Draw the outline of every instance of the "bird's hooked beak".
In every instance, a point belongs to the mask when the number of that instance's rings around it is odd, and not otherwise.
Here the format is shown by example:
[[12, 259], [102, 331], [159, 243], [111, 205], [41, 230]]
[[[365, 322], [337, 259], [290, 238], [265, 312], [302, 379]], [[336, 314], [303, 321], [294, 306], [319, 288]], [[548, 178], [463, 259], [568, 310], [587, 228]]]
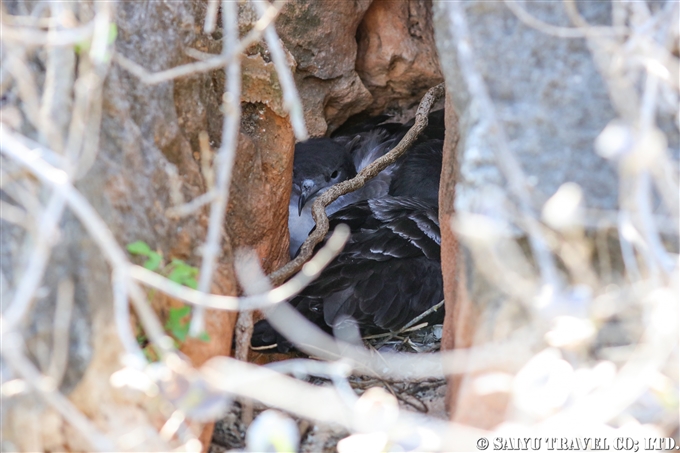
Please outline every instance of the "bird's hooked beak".
[[303, 181], [301, 186], [300, 195], [298, 201], [298, 215], [300, 216], [303, 209], [306, 203], [317, 191], [315, 183], [311, 180], [307, 179]]

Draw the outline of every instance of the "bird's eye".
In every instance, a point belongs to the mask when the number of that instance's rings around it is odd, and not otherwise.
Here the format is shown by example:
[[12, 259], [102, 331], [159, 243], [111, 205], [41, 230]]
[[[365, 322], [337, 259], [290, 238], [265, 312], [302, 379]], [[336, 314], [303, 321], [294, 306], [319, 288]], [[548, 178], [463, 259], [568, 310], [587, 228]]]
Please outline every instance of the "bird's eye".
[[337, 170], [335, 171], [331, 174], [331, 178], [335, 179], [338, 175], [338, 171]]

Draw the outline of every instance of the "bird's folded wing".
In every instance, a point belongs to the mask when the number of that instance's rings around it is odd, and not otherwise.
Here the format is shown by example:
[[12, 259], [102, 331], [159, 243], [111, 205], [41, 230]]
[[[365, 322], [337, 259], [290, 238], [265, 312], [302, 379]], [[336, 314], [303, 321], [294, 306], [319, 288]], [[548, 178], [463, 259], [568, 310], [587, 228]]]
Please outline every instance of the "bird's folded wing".
[[323, 300], [324, 319], [327, 324], [332, 325], [343, 316], [349, 316], [357, 320], [364, 327], [374, 326], [379, 330], [394, 330], [401, 327], [410, 320], [440, 301], [442, 296], [441, 271], [439, 260], [440, 238], [436, 208], [418, 200], [404, 197], [388, 198], [364, 201], [340, 210], [331, 218], [331, 228], [340, 223], [347, 223], [352, 231], [350, 239], [341, 253], [316, 281], [306, 288], [298, 300], [311, 299]]

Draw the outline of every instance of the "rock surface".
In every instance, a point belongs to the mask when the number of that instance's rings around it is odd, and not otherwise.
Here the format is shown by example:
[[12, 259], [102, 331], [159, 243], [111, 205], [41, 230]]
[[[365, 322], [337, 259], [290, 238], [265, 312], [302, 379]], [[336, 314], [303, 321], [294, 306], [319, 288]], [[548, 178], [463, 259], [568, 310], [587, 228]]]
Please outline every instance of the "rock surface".
[[[455, 184], [442, 185], [440, 192], [440, 210], [442, 230], [442, 266], [444, 277], [447, 316], [442, 347], [463, 348], [502, 339], [524, 321], [515, 301], [500, 292], [482, 274], [485, 263], [474, 261], [468, 248], [459, 245], [450, 223], [455, 212], [484, 214], [512, 225], [508, 207], [517, 204], [497, 154], [499, 127], [489, 125], [493, 113], [504, 132], [508, 150], [514, 155], [523, 173], [532, 208], [540, 213], [541, 206], [565, 182], [575, 182], [583, 189], [585, 207], [604, 210], [617, 210], [619, 200], [619, 181], [615, 166], [595, 153], [594, 141], [607, 124], [617, 116], [599, 66], [594, 60], [587, 42], [583, 38], [567, 39], [549, 35], [520, 21], [504, 4], [470, 0], [462, 3], [469, 33], [464, 42], [471, 47], [473, 68], [482, 78], [493, 107], [492, 113], [472, 90], [470, 71], [462, 65], [456, 39], [463, 30], [459, 23], [453, 25], [455, 10], [460, 3], [434, 2], [434, 23], [436, 42], [446, 80], [448, 105], [455, 109], [456, 117], [447, 117], [447, 135], [454, 131], [454, 121], [458, 120], [458, 137], [448, 136], [445, 149], [443, 181], [457, 180]], [[471, 390], [475, 374], [450, 380], [450, 408], [454, 420], [482, 428], [492, 428], [505, 419], [509, 393], [499, 391], [482, 397]], [[532, 1], [522, 4], [528, 13], [551, 26], [573, 27], [563, 4]], [[610, 25], [612, 5], [608, 2], [578, 3], [579, 12], [591, 25]], [[677, 149], [677, 130], [669, 135], [670, 149]], [[519, 237], [516, 245], [526, 249], [526, 238]], [[518, 229], [510, 228], [517, 235]]]
[[357, 71], [362, 81], [373, 96], [373, 102], [367, 111], [371, 114], [380, 114], [387, 110], [402, 115], [414, 114], [414, 109], [428, 89], [443, 81], [434, 42], [432, 23], [432, 2], [428, 0], [412, 0], [396, 2], [388, 0], [375, 0], [368, 9], [357, 31], [358, 52], [356, 64]]
[[[174, 205], [170, 194], [178, 190], [187, 202], [208, 190], [200, 163], [199, 132], [207, 131], [214, 152], [219, 148], [222, 128], [221, 99], [224, 88], [224, 71], [218, 70], [148, 87], [119, 66], [112, 64], [104, 86], [99, 154], [91, 169], [76, 185], [110, 228], [120, 246], [142, 239], [167, 259], [178, 258], [200, 268], [200, 249], [207, 232], [208, 208], [204, 208], [180, 219], [166, 217], [166, 210]], [[122, 349], [113, 323], [111, 273], [96, 245], [72, 215], [66, 215], [61, 225], [61, 241], [55, 249], [44, 282], [51, 289], [67, 276], [76, 283], [67, 372], [60, 389], [104, 431], [113, 436], [144, 429], [147, 435], [136, 448], [154, 451], [164, 447], [156, 433], [165, 421], [156, 408], [146, 407], [141, 393], [131, 394], [111, 388], [108, 377], [122, 366], [119, 359]], [[261, 255], [266, 273], [287, 261], [287, 202], [289, 197], [294, 139], [290, 125], [280, 112], [280, 93], [275, 90], [263, 92], [257, 83], [245, 86], [242, 125], [226, 221], [226, 235], [214, 278], [212, 293], [236, 295], [239, 289], [233, 272], [233, 250], [244, 246], [255, 250]], [[201, 34], [206, 4], [192, 2], [156, 3], [146, 4], [125, 2], [118, 5], [116, 51], [154, 72], [194, 61], [183, 52], [187, 46], [216, 54], [222, 45], [212, 37]], [[43, 435], [42, 448], [52, 451], [85, 451], [91, 449], [70, 426], [31, 398], [17, 398], [18, 406], [5, 405], [5, 410], [21, 409], [3, 425], [3, 433], [26, 433], [27, 423], [56, 427]], [[211, 341], [187, 340], [181, 349], [196, 366], [214, 355], [230, 355], [235, 314], [223, 311], [210, 311], [206, 327]], [[52, 291], [38, 303], [28, 337], [28, 350], [44, 364], [49, 360], [56, 292]], [[2, 227], [3, 267], [22, 269], [21, 233]], [[32, 451], [37, 444], [23, 435], [4, 437], [25, 451]], [[163, 319], [169, 307], [179, 302], [157, 296], [152, 302]], [[262, 67], [244, 66], [244, 77], [261, 78]], [[16, 285], [17, 272], [4, 272], [11, 286]], [[22, 417], [31, 406], [40, 419]], [[169, 176], [168, 168], [178, 174], [176, 182]], [[29, 128], [24, 132], [39, 139]]]
[[[567, 40], [548, 36], [523, 24], [504, 5], [470, 1], [464, 7], [468, 23], [475, 66], [486, 84], [498, 119], [505, 131], [510, 149], [532, 183], [532, 194], [540, 206], [563, 182], [574, 181], [584, 188], [587, 206], [613, 209], [617, 202], [617, 181], [615, 170], [593, 151], [593, 141], [614, 115], [603, 82], [583, 40]], [[459, 138], [456, 148], [445, 148], [450, 154], [457, 153], [457, 158], [444, 157], [449, 167], [443, 171], [459, 176], [456, 185], [442, 186], [440, 198], [442, 225], [449, 225], [454, 211], [487, 214], [503, 219], [508, 186], [494, 151], [497, 147], [485, 121], [489, 113], [474, 99], [461, 68], [452, 18], [453, 9], [448, 3], [436, 2], [434, 6], [435, 34], [450, 103], [457, 113]], [[443, 348], [464, 348], [483, 343], [492, 339], [494, 329], [480, 327], [497, 314], [505, 297], [487, 283], [464, 247], [459, 250], [455, 235], [451, 231], [442, 234], [442, 265], [446, 289], [447, 311]], [[450, 409], [454, 420], [490, 429], [502, 421], [508, 401], [506, 392], [479, 397], [469, 389], [472, 376], [453, 378], [450, 382]], [[567, 25], [568, 21], [561, 4], [540, 4], [533, 2], [526, 5], [528, 10], [551, 23]], [[608, 21], [608, 4], [594, 3], [583, 7], [600, 22]], [[455, 160], [460, 168], [452, 169]]]
[[371, 2], [370, 0], [347, 1], [343, 0], [303, 0], [288, 3], [277, 20], [276, 27], [280, 37], [297, 62], [295, 78], [303, 104], [305, 120], [311, 136], [320, 136], [333, 131], [352, 115], [362, 111], [372, 103], [371, 94], [362, 83], [355, 69], [357, 52], [356, 31], [360, 21]]
[[[484, 6], [471, 0], [466, 6], [475, 61], [478, 70], [486, 83], [498, 117], [505, 131], [511, 152], [516, 155], [525, 174], [533, 185], [531, 189], [538, 203], [542, 203], [566, 181], [576, 182], [584, 189], [588, 207], [603, 209], [614, 208], [617, 202], [617, 182], [615, 169], [594, 152], [593, 141], [615, 114], [611, 106], [606, 87], [591, 57], [584, 40], [552, 37], [523, 24], [503, 4]], [[449, 76], [446, 83], [460, 117], [460, 180], [457, 186], [456, 207], [461, 210], [476, 212], [484, 209], [484, 191], [494, 186], [506, 191], [505, 180], [497, 166], [491, 141], [478, 122], [484, 113], [475, 109], [457, 63], [448, 6], [435, 4], [435, 26], [442, 67]], [[529, 12], [544, 20], [566, 26], [570, 23], [561, 5], [532, 3]], [[609, 4], [602, 2], [583, 7], [592, 22], [605, 23], [609, 21]]]
[[411, 0], [402, 2], [361, 0], [352, 2], [340, 0], [304, 1], [290, 2], [283, 10], [276, 24], [277, 30], [288, 51], [294, 56], [297, 65], [295, 78], [304, 107], [305, 120], [311, 136], [329, 135], [351, 116], [362, 112], [374, 115], [387, 111], [407, 120], [413, 116], [415, 107], [428, 89], [442, 81], [435, 50], [431, 18], [431, 0]]

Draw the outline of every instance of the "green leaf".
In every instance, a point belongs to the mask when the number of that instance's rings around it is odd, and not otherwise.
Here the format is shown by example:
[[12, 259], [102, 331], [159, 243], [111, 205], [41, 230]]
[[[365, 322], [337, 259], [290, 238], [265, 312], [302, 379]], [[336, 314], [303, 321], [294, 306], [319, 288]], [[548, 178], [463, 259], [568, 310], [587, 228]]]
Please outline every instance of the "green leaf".
[[208, 333], [205, 331], [204, 331], [199, 335], [198, 339], [205, 342], [209, 342], [210, 341], [210, 337]]
[[197, 283], [196, 278], [198, 274], [198, 270], [196, 267], [189, 265], [183, 261], [178, 259], [173, 259], [171, 263], [173, 268], [168, 277], [171, 281], [190, 287], [190, 288], [197, 289]]
[[127, 245], [126, 248], [131, 254], [136, 255], [150, 256], [152, 252], [148, 244], [140, 240], [141, 241], [136, 241]]
[[170, 309], [169, 318], [170, 321], [179, 321], [183, 318], [187, 316], [191, 311], [191, 307], [189, 306], [183, 306], [181, 307], [174, 307]]
[[148, 244], [143, 241], [137, 241], [127, 245], [126, 248], [128, 252], [134, 255], [145, 256], [148, 258], [144, 263], [143, 266], [147, 269], [154, 271], [158, 269], [160, 265], [162, 260], [162, 256], [158, 253], [152, 250], [151, 249]]
[[154, 271], [158, 269], [161, 263], [162, 259], [161, 255], [154, 251], [150, 251], [148, 258], [143, 265], [144, 268]]
[[110, 44], [114, 43], [117, 37], [118, 31], [116, 23], [112, 23], [109, 28], [108, 39], [108, 43]]
[[186, 341], [186, 338], [188, 334], [188, 330], [189, 328], [188, 324], [183, 325], [175, 326], [169, 329], [173, 337], [177, 339], [177, 341], [182, 342]]
[[171, 281], [178, 283], [183, 284], [185, 280], [192, 277], [191, 269], [187, 269], [186, 266], [184, 267], [177, 267], [173, 268], [168, 277]]
[[184, 319], [191, 313], [191, 307], [187, 306], [169, 309], [169, 315], [165, 327], [174, 338], [181, 342], [185, 341], [188, 333], [189, 327], [188, 319]]
[[83, 41], [74, 45], [74, 52], [78, 55], [80, 55], [88, 50], [89, 50], [90, 45], [90, 41]]
[[188, 264], [181, 260], [177, 259], [173, 259], [171, 262], [172, 268], [179, 270], [179, 271], [188, 275], [195, 276], [198, 274], [198, 269], [195, 267]]
[[194, 278], [188, 278], [184, 283], [186, 286], [195, 290], [197, 289], [198, 285], [198, 283], [196, 279]]

